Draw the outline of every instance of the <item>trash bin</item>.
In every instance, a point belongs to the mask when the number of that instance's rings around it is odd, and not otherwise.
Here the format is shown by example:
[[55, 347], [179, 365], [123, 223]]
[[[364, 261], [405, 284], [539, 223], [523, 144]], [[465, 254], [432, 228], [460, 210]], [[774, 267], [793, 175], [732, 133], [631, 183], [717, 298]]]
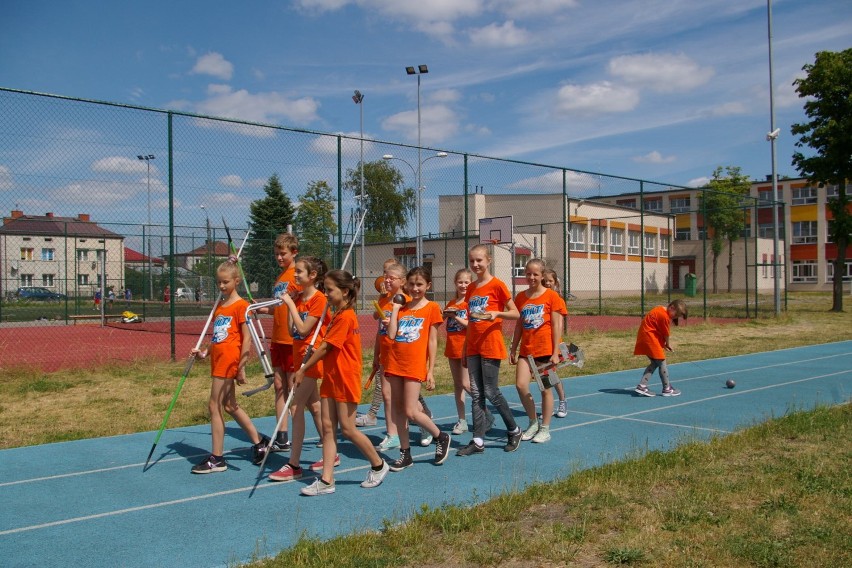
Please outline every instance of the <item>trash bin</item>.
[[697, 282], [697, 278], [696, 274], [692, 273], [688, 273], [685, 277], [685, 295], [689, 297], [694, 297], [696, 294]]

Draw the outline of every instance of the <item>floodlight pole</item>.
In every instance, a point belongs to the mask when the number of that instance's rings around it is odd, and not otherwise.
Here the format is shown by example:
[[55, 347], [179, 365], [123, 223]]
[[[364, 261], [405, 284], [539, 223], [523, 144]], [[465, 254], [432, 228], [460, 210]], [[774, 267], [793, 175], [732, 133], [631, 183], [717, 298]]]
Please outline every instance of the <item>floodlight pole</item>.
[[[366, 198], [365, 191], [364, 166], [364, 140], [363, 117], [363, 102], [364, 96], [359, 90], [355, 90], [352, 98], [355, 104], [359, 106], [360, 124], [360, 186], [359, 205], [358, 210], [360, 218], [365, 207], [365, 202]], [[366, 276], [365, 253], [365, 240], [364, 231], [361, 234], [361, 261], [362, 281]], [[364, 310], [364, 298], [365, 294], [363, 290], [361, 292], [361, 309]]]
[[770, 124], [770, 131], [767, 137], [771, 145], [771, 168], [773, 200], [772, 212], [773, 216], [773, 239], [774, 309], [776, 317], [781, 314], [780, 299], [780, 283], [779, 228], [778, 224], [779, 202], [776, 163], [776, 140], [779, 133], [776, 129], [775, 124], [774, 97], [773, 64], [772, 41], [773, 34], [772, 27], [771, 0], [767, 0], [768, 34], [769, 80]]
[[418, 68], [410, 67], [406, 67], [407, 75], [417, 75], [417, 120], [418, 142], [418, 168], [416, 173], [417, 183], [416, 210], [416, 262], [417, 266], [422, 266], [423, 262], [422, 219], [422, 194], [423, 190], [422, 181], [422, 169], [421, 150], [421, 110], [420, 97], [421, 75], [428, 72], [428, 65], [418, 65]]
[[147, 242], [148, 248], [149, 286], [149, 299], [153, 301], [153, 286], [152, 263], [151, 225], [152, 221], [151, 216], [151, 197], [150, 174], [150, 161], [156, 159], [152, 153], [147, 155], [138, 155], [137, 158], [146, 162], [147, 170], [147, 213], [148, 235]]

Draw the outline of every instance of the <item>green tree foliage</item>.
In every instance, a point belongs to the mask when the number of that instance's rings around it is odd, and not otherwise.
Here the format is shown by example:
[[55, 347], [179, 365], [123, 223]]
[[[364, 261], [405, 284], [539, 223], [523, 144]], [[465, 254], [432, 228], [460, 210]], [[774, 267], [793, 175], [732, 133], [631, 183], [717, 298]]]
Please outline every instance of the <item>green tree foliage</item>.
[[713, 293], [718, 293], [717, 276], [717, 268], [718, 260], [724, 249], [724, 244], [728, 244], [727, 291], [732, 292], [733, 274], [733, 245], [740, 237], [745, 226], [745, 214], [743, 208], [743, 198], [749, 194], [750, 186], [750, 179], [741, 173], [740, 167], [728, 166], [725, 168], [717, 167], [708, 185], [709, 189], [703, 192], [700, 198], [702, 214], [704, 218], [705, 228], [710, 239], [713, 258], [712, 268], [713, 272]]
[[326, 181], [314, 181], [309, 184], [305, 193], [299, 197], [300, 202], [294, 225], [294, 229], [299, 239], [299, 254], [303, 256], [309, 255], [323, 258], [330, 267], [333, 263], [332, 258], [334, 237], [337, 227], [334, 218], [335, 205], [332, 198], [332, 190]]
[[[364, 225], [365, 242], [381, 242], [395, 240], [400, 237], [402, 231], [415, 212], [416, 204], [416, 195], [414, 189], [403, 187], [404, 179], [400, 172], [386, 160], [364, 163], [364, 190], [367, 196], [366, 203], [368, 210]], [[361, 173], [359, 168], [348, 170], [344, 187], [357, 197], [361, 197]]]
[[[247, 280], [257, 284], [257, 297], [269, 297], [274, 283], [280, 271], [274, 257], [274, 243], [277, 236], [287, 231], [287, 227], [293, 223], [294, 209], [290, 199], [284, 191], [277, 174], [273, 174], [264, 187], [266, 197], [252, 202], [250, 209], [251, 234], [243, 252], [242, 261]], [[236, 241], [238, 236], [232, 235]]]
[[795, 145], [799, 148], [810, 147], [816, 154], [807, 156], [800, 152], [794, 152], [793, 163], [803, 177], [808, 178], [811, 183], [838, 185], [837, 197], [829, 199], [828, 206], [833, 218], [829, 226], [830, 237], [837, 246], [837, 255], [834, 262], [833, 299], [832, 311], [841, 312], [843, 307], [843, 289], [842, 278], [845, 273], [847, 247], [852, 237], [852, 216], [847, 188], [847, 180], [852, 179], [852, 48], [839, 52], [817, 52], [814, 63], [803, 66], [808, 76], [793, 81], [800, 98], [805, 98], [804, 110], [809, 122], [791, 125], [791, 133], [800, 137]]

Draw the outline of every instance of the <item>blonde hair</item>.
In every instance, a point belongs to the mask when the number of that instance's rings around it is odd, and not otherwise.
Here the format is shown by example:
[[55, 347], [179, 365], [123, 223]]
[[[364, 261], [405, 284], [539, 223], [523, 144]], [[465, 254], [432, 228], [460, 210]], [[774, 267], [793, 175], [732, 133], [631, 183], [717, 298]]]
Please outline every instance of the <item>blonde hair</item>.
[[537, 258], [533, 258], [528, 261], [525, 265], [525, 269], [527, 269], [534, 265], [539, 267], [544, 275], [546, 268], [545, 264], [543, 260]]
[[468, 254], [469, 256], [475, 252], [479, 250], [483, 251], [485, 255], [487, 260], [493, 260], [488, 246], [484, 244], [481, 243], [474, 245], [469, 249]]
[[217, 268], [217, 273], [229, 273], [230, 276], [238, 280], [240, 279], [240, 273], [236, 258], [232, 256], [227, 259], [220, 264]]
[[676, 299], [669, 303], [668, 307], [675, 309], [675, 318], [683, 317], [684, 321], [688, 319], [688, 309], [686, 304], [684, 300], [680, 299]]
[[384, 273], [391, 272], [396, 273], [399, 277], [404, 279], [406, 274], [406, 270], [404, 266], [396, 262], [387, 265], [384, 269]]
[[454, 276], [453, 282], [457, 281], [462, 274], [467, 274], [468, 278], [473, 281], [473, 275], [472, 271], [467, 268], [462, 268], [457, 271]]
[[282, 233], [284, 234], [279, 234], [276, 238], [274, 245], [276, 249], [287, 249], [294, 253], [298, 252], [299, 243], [298, 238], [294, 235], [290, 233]]

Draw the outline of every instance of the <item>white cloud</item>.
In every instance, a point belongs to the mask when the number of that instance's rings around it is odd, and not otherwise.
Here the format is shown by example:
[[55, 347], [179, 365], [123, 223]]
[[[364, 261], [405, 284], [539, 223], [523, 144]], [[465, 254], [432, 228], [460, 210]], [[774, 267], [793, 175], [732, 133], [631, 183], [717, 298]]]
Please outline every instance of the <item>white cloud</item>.
[[[51, 201], [71, 205], [78, 205], [90, 207], [110, 207], [121, 203], [138, 192], [139, 188], [135, 184], [119, 182], [102, 182], [91, 180], [71, 183], [64, 186], [50, 191]], [[146, 188], [143, 183], [142, 188]]]
[[[427, 145], [442, 142], [455, 135], [459, 129], [460, 121], [455, 112], [446, 105], [430, 105], [421, 108], [421, 138], [422, 144]], [[397, 132], [413, 143], [417, 141], [417, 110], [411, 110], [398, 113], [387, 118], [382, 121], [382, 128], [389, 131]]]
[[467, 33], [469, 37], [472, 45], [479, 47], [491, 47], [495, 48], [516, 47], [528, 44], [531, 39], [531, 35], [527, 30], [516, 27], [512, 20], [508, 20], [504, 24], [500, 25], [493, 23], [484, 27], [472, 29]]
[[633, 161], [637, 163], [660, 164], [665, 164], [675, 162], [677, 157], [673, 156], [663, 156], [659, 151], [653, 151], [645, 155], [632, 158]]
[[440, 103], [449, 103], [458, 101], [462, 98], [460, 90], [455, 89], [440, 89], [429, 94], [428, 98], [429, 102]]
[[224, 186], [229, 187], [243, 187], [243, 180], [239, 175], [231, 174], [219, 178], [219, 183]]
[[747, 110], [746, 105], [741, 102], [738, 101], [734, 102], [728, 102], [714, 107], [710, 110], [710, 114], [717, 117], [746, 114]]
[[640, 100], [639, 94], [635, 89], [615, 85], [607, 81], [585, 85], [566, 85], [560, 88], [557, 94], [556, 112], [560, 114], [601, 113], [624, 112], [633, 110], [638, 104]]
[[[562, 170], [552, 170], [545, 174], [522, 179], [508, 185], [508, 189], [527, 190], [548, 193], [561, 193], [563, 186], [563, 175]], [[572, 197], [596, 194], [599, 182], [598, 176], [566, 170], [565, 182], [568, 189], [568, 194]]]
[[264, 178], [252, 178], [254, 179], [247, 180], [246, 185], [250, 187], [264, 187], [268, 180]]
[[[91, 170], [95, 172], [116, 173], [148, 173], [148, 164], [146, 160], [133, 159], [123, 156], [110, 156], [95, 161], [91, 166]], [[158, 171], [156, 166], [153, 162], [149, 164], [152, 176], [157, 175]]]
[[234, 66], [219, 53], [215, 52], [209, 52], [199, 57], [196, 62], [191, 72], [194, 74], [200, 74], [209, 75], [226, 81], [231, 79], [233, 75]]
[[[343, 157], [349, 159], [360, 160], [361, 141], [359, 132], [341, 132], [337, 134], [344, 136], [341, 140], [341, 153]], [[337, 150], [336, 140], [328, 136], [319, 136], [312, 139], [310, 145], [311, 150], [318, 154], [330, 156], [337, 156]], [[370, 160], [367, 156], [378, 154], [379, 151], [371, 140], [369, 135], [364, 133], [364, 144], [365, 162]]]
[[696, 188], [706, 186], [709, 182], [711, 178], [705, 176], [701, 177], [692, 179], [687, 182], [687, 187]]
[[511, 17], [521, 19], [538, 17], [544, 15], [556, 15], [569, 9], [578, 7], [580, 4], [578, 0], [526, 0], [522, 2], [515, 0], [491, 0], [492, 7]]
[[646, 87], [659, 92], [679, 92], [692, 90], [708, 82], [715, 73], [712, 67], [702, 67], [688, 56], [681, 54], [643, 54], [616, 57], [610, 60], [608, 68], [612, 75], [619, 77], [629, 84]]
[[297, 6], [305, 10], [321, 12], [332, 11], [339, 9], [348, 4], [352, 3], [351, 0], [296, 0]]
[[0, 165], [0, 191], [12, 189], [14, 186], [12, 175], [10, 171], [7, 166]]

